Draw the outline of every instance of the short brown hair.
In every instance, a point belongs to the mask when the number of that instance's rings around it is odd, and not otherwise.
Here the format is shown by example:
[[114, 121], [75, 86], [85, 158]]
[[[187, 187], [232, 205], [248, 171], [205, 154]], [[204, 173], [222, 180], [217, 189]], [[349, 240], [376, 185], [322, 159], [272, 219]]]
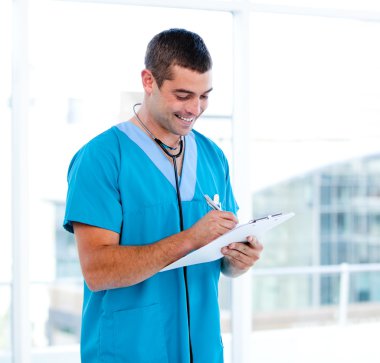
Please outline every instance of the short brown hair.
[[197, 34], [184, 29], [174, 28], [161, 32], [152, 38], [147, 47], [145, 58], [145, 68], [151, 71], [157, 83], [160, 88], [164, 80], [172, 79], [171, 67], [175, 65], [193, 70], [203, 74], [212, 68], [212, 60], [209, 52], [202, 38]]

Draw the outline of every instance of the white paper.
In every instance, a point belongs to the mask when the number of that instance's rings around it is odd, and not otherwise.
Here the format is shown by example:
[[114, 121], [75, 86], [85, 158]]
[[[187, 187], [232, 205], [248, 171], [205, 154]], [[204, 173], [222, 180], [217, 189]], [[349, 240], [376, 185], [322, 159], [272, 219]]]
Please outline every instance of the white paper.
[[239, 225], [232, 230], [228, 232], [201, 248], [187, 255], [162, 269], [161, 271], [166, 271], [172, 269], [216, 260], [222, 257], [221, 249], [233, 242], [245, 242], [247, 237], [251, 235], [255, 236], [259, 238], [267, 231], [296, 215], [292, 212], [290, 213], [273, 215], [247, 223], [248, 224]]

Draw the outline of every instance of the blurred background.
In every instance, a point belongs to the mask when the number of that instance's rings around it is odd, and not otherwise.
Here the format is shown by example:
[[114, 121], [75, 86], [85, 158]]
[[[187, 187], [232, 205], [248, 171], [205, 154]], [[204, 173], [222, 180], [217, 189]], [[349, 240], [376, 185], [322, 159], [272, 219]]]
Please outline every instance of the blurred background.
[[62, 229], [66, 192], [66, 172], [72, 156], [79, 147], [98, 133], [131, 116], [133, 104], [142, 99], [140, 77], [147, 43], [157, 33], [167, 28], [180, 27], [199, 33], [208, 45], [214, 61], [212, 94], [209, 108], [194, 127], [217, 142], [225, 152], [230, 162], [233, 185], [241, 209], [240, 222], [278, 212], [295, 212], [296, 217], [262, 236], [265, 250], [259, 263], [243, 277], [232, 281], [222, 277], [220, 283], [220, 303], [226, 363], [283, 363], [314, 362], [323, 363], [378, 362], [375, 338], [380, 328], [380, 99], [380, 3], [375, 0], [264, 0], [260, 1], [236, 0], [131, 1], [125, 0], [0, 0], [0, 247], [0, 363], [21, 362], [79, 362], [80, 320], [83, 284], [74, 237]]

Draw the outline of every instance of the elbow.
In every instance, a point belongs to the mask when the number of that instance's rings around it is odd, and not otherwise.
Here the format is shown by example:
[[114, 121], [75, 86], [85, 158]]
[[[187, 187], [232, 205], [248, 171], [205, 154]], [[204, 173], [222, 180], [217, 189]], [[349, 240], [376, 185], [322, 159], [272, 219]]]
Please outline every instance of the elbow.
[[104, 288], [101, 284], [98, 278], [95, 277], [95, 274], [92, 273], [88, 271], [83, 271], [83, 274], [84, 280], [88, 289], [92, 292], [98, 292], [104, 290]]
[[97, 292], [101, 291], [105, 289], [102, 282], [98, 272], [94, 264], [90, 263], [90, 261], [85, 261], [81, 260], [81, 268], [83, 277], [87, 287], [91, 292]]
[[121, 281], [113, 275], [106, 272], [107, 270], [103, 268], [98, 268], [100, 267], [93, 263], [85, 264], [87, 263], [82, 263], [81, 266], [82, 270], [82, 274], [87, 287], [91, 292], [98, 292], [111, 289], [123, 287], [127, 287], [131, 285], [126, 281]]
[[98, 284], [94, 281], [90, 279], [84, 278], [87, 288], [92, 292], [98, 292], [103, 290], [105, 289], [101, 287], [100, 284]]

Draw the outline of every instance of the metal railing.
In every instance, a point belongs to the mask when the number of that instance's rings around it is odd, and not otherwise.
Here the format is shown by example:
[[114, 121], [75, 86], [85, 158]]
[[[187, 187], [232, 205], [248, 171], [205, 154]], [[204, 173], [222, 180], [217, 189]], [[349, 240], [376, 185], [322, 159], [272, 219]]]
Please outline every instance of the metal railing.
[[347, 323], [347, 314], [349, 303], [349, 294], [351, 274], [359, 272], [373, 272], [380, 271], [380, 263], [366, 264], [353, 264], [343, 263], [339, 265], [328, 265], [291, 267], [269, 268], [254, 268], [250, 271], [254, 277], [259, 276], [274, 276], [297, 275], [305, 276], [306, 275], [320, 275], [335, 274], [340, 275], [339, 302], [338, 303], [338, 322], [341, 326]]
[[[380, 263], [372, 264], [350, 264], [345, 263], [338, 265], [316, 266], [283, 267], [277, 268], [253, 268], [251, 271], [251, 276], [256, 277], [268, 276], [272, 277], [277, 276], [305, 276], [335, 274], [339, 276], [340, 280], [339, 292], [338, 313], [337, 323], [343, 325], [347, 323], [348, 308], [350, 304], [349, 300], [350, 278], [353, 273], [370, 272], [380, 272]], [[62, 361], [57, 359], [64, 359], [64, 357], [70, 357], [71, 361], [79, 361], [78, 345], [70, 347], [66, 347], [58, 353], [55, 347], [49, 347], [43, 350], [39, 350], [33, 349], [31, 353], [31, 358], [32, 362], [37, 361], [46, 361], [42, 357], [48, 361]], [[9, 353], [3, 352], [0, 356], [0, 362], [9, 360]], [[12, 288], [12, 283], [5, 281], [0, 281], [0, 286], [7, 286]], [[40, 284], [43, 282], [30, 282]]]

